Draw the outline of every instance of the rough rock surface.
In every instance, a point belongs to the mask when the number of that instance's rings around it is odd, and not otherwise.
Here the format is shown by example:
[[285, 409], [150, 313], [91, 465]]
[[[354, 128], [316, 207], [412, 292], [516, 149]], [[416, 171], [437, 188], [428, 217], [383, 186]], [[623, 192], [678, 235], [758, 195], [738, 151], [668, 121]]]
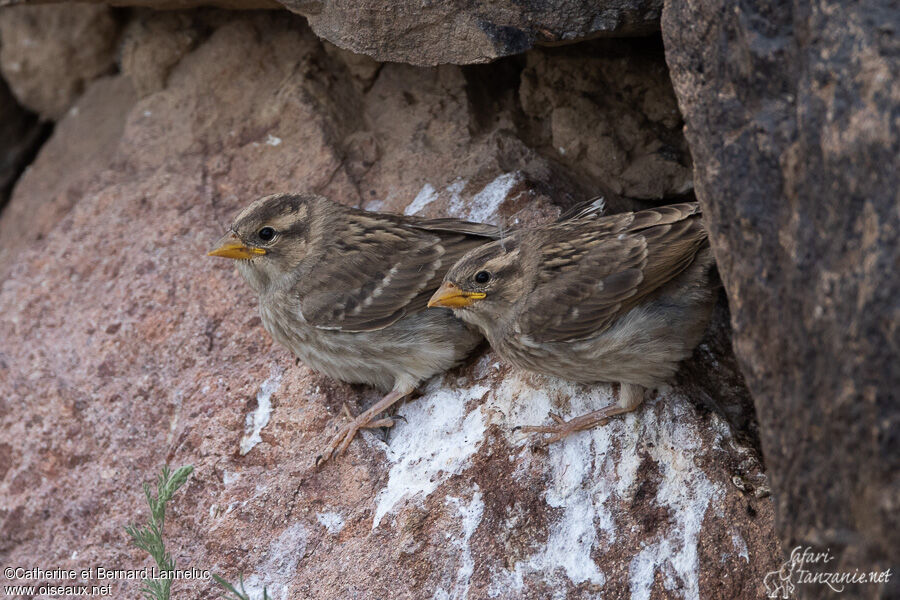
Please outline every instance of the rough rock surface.
[[394, 61], [423, 66], [480, 63], [525, 51], [537, 44], [560, 44], [603, 35], [642, 35], [658, 31], [662, 2], [658, 0], [607, 0], [587, 3], [575, 0], [555, 0], [551, 2], [501, 2], [452, 0], [436, 2], [365, 0], [351, 3], [329, 0], [279, 0], [289, 9], [307, 17], [312, 28], [318, 35], [343, 48], [384, 61]]
[[423, 66], [482, 63], [501, 57], [525, 52], [535, 46], [564, 44], [600, 36], [644, 35], [658, 32], [663, 0], [604, 0], [600, 2], [585, 2], [578, 0], [555, 0], [551, 2], [505, 2], [454, 0], [431, 2], [368, 0], [350, 2], [335, 0], [185, 0], [90, 0], [108, 4], [159, 8], [188, 8], [194, 6], [216, 6], [224, 8], [250, 9], [283, 7], [306, 17], [317, 35], [342, 48], [377, 59]]
[[636, 198], [655, 199], [688, 193], [693, 189], [690, 152], [681, 130], [683, 124], [665, 64], [657, 59], [663, 49], [652, 40], [601, 40], [595, 42], [543, 52], [528, 53], [521, 77], [520, 98], [531, 136], [530, 143], [547, 151], [576, 172], [588, 174], [595, 185], [602, 182], [614, 192]]
[[[238, 10], [249, 10], [283, 8], [282, 4], [274, 0], [110, 0], [86, 0], [82, 2], [78, 3], [95, 4], [101, 4], [111, 6], [150, 8], [156, 10], [168, 10], [210, 7]], [[36, 5], [47, 4], [55, 4], [59, 0], [8, 0], [12, 4]]]
[[[713, 245], [733, 313], [735, 347], [755, 400], [766, 461], [771, 471], [783, 547], [810, 546], [836, 555], [828, 571], [881, 570], [900, 564], [896, 533], [900, 528], [900, 455], [897, 451], [900, 422], [900, 331], [900, 277], [900, 212], [898, 208], [900, 161], [900, 46], [896, 3], [876, 1], [857, 6], [827, 0], [802, 9], [797, 5], [747, 1], [738, 7], [715, 0], [669, 2], [662, 22], [668, 58], [694, 159], [697, 193], [710, 224]], [[897, 577], [892, 586], [860, 586], [853, 591], [864, 597], [900, 597]], [[833, 597], [825, 585], [804, 586], [809, 597]]]
[[[587, 196], [592, 176], [530, 145], [520, 108], [517, 64], [426, 69], [390, 64], [373, 69], [321, 44], [298, 17], [252, 14], [214, 19], [160, 78], [133, 60], [127, 74], [96, 80], [64, 118], [15, 193], [1, 223], [26, 213], [30, 205], [48, 207], [32, 221], [46, 235], [17, 238], [0, 292], [0, 564], [121, 569], [149, 566], [148, 558], [128, 543], [122, 526], [147, 517], [140, 483], [152, 479], [162, 464], [194, 464], [196, 471], [167, 512], [167, 539], [179, 566], [210, 569], [235, 581], [242, 571], [249, 588], [268, 586], [273, 598], [595, 598], [759, 598], [765, 574], [779, 565], [772, 507], [755, 453], [681, 384], [661, 392], [637, 413], [540, 451], [526, 447], [515, 426], [545, 421], [549, 409], [573, 416], [614, 399], [609, 386], [581, 387], [511, 371], [487, 353], [423, 386], [422, 395], [398, 409], [403, 418], [383, 441], [368, 432], [341, 459], [318, 471], [312, 459], [340, 424], [345, 400], [355, 411], [375, 398], [373, 390], [339, 384], [295, 364], [287, 352], [273, 344], [259, 323], [255, 298], [228, 262], [204, 254], [238, 209], [260, 194], [304, 188], [352, 205], [431, 215], [448, 214], [497, 222], [532, 222], [556, 217], [560, 207]], [[217, 598], [208, 582], [178, 581], [174, 597]], [[709, 371], [727, 367], [713, 344], [694, 356]], [[108, 113], [100, 151], [84, 132]], [[137, 583], [117, 581], [114, 597], [137, 596]], [[138, 96], [130, 81], [155, 81]]]
[[39, 154], [16, 182], [15, 199], [6, 206], [0, 219], [0, 280], [6, 276], [22, 249], [32, 241], [42, 239], [90, 188], [97, 172], [109, 167], [122, 134], [127, 113], [133, 106], [136, 97], [130, 82], [123, 78], [106, 77], [93, 83], [54, 128], [55, 134], [42, 146]]
[[109, 7], [69, 3], [56, 6], [11, 6], [0, 9], [0, 70], [21, 104], [30, 110], [52, 120], [59, 118], [82, 92], [86, 83], [111, 70], [114, 64], [119, 26]]
[[[198, 41], [203, 35], [206, 25], [203, 18], [198, 18], [198, 13], [187, 11], [171, 11], [137, 10], [134, 16], [124, 28], [119, 54], [119, 65], [122, 72], [128, 75], [139, 97], [143, 97], [163, 89], [170, 71], [178, 62]], [[200, 13], [209, 17], [211, 13]]]

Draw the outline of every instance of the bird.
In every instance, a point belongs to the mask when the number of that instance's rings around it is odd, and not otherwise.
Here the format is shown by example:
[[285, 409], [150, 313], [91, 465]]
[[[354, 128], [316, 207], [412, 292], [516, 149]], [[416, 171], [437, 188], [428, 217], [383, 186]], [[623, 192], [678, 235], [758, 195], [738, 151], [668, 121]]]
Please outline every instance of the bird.
[[309, 367], [340, 381], [373, 385], [385, 394], [381, 400], [340, 428], [316, 459], [317, 467], [344, 452], [360, 429], [390, 426], [394, 420], [375, 418], [414, 390], [423, 381], [460, 363], [484, 339], [475, 328], [457, 319], [450, 310], [426, 310], [427, 302], [449, 267], [470, 250], [501, 235], [497, 226], [446, 218], [435, 219], [371, 212], [348, 207], [315, 194], [274, 194], [256, 200], [239, 213], [228, 230], [207, 254], [236, 260], [238, 271], [259, 297], [259, 312], [265, 330]]
[[680, 203], [645, 210], [588, 218], [574, 218], [511, 233], [501, 241], [490, 242], [470, 251], [448, 270], [441, 285], [428, 302], [429, 307], [451, 308], [460, 319], [478, 328], [501, 358], [517, 368], [581, 383], [619, 383], [618, 402], [567, 421], [551, 412], [551, 425], [531, 425], [520, 428], [544, 444], [558, 441], [575, 432], [606, 424], [611, 417], [635, 410], [642, 402], [646, 391], [664, 384], [677, 370], [679, 362], [689, 356], [705, 332], [720, 284], [698, 203]]

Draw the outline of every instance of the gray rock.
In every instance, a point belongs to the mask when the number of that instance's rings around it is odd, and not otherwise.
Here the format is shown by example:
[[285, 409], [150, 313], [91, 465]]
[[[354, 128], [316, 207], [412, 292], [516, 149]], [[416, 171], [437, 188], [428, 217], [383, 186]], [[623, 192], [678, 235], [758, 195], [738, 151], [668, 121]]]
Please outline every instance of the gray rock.
[[93, 82], [53, 129], [54, 134], [43, 144], [27, 168], [15, 182], [15, 190], [0, 219], [0, 281], [6, 276], [24, 246], [42, 238], [52, 230], [86, 191], [97, 171], [106, 167], [114, 155], [125, 124], [126, 112], [134, 102], [134, 92], [129, 79], [121, 77], [105, 77]]
[[14, 94], [23, 106], [47, 119], [54, 120], [62, 116], [84, 89], [87, 83], [113, 69], [119, 26], [108, 6], [67, 3], [54, 6], [11, 6], [0, 9], [0, 69]]
[[604, 0], [600, 3], [581, 0], [526, 1], [454, 0], [363, 0], [352, 2], [333, 0], [132, 0], [88, 0], [108, 4], [166, 9], [211, 6], [235, 9], [284, 8], [306, 17], [316, 34], [342, 48], [382, 61], [401, 62], [422, 66], [482, 63], [504, 56], [521, 53], [536, 46], [565, 44], [601, 36], [644, 35], [658, 31], [662, 0]]
[[341, 47], [383, 61], [394, 61], [426, 66], [450, 63], [457, 64], [482, 63], [504, 56], [521, 53], [535, 46], [567, 43], [604, 35], [641, 35], [658, 31], [662, 2], [658, 0], [606, 0], [602, 2], [586, 2], [575, 0], [504, 2], [453, 0], [440, 0], [428, 2], [367, 0], [350, 3], [331, 0], [279, 0], [289, 9], [307, 17], [316, 34]]
[[669, 78], [659, 37], [630, 40], [598, 40], [574, 46], [527, 53], [520, 78], [519, 97], [531, 134], [530, 141], [556, 160], [589, 177], [592, 184], [606, 186], [615, 193], [634, 198], [653, 200], [690, 193], [693, 186], [690, 152], [682, 132], [683, 124]]
[[[885, 569], [900, 564], [896, 532], [900, 530], [900, 454], [897, 450], [900, 422], [900, 333], [900, 276], [900, 195], [900, 52], [898, 12], [894, 1], [871, 2], [861, 6], [826, 0], [806, 8], [781, 2], [669, 2], [663, 17], [663, 30], [674, 87], [687, 123], [686, 134], [694, 157], [696, 190], [711, 228], [711, 240], [730, 301], [736, 350], [755, 400], [767, 466], [770, 470], [783, 547], [812, 546], [836, 555], [828, 571]], [[857, 586], [853, 592], [868, 597], [899, 597], [896, 576], [892, 586]], [[826, 586], [806, 586], [809, 597], [832, 597]]]

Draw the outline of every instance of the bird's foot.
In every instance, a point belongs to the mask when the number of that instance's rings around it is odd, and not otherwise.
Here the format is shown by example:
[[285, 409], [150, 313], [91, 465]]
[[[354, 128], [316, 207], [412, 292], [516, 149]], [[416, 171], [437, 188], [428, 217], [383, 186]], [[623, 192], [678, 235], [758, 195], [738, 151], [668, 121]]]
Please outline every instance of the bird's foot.
[[343, 407], [344, 415], [349, 418], [350, 422], [342, 426], [339, 430], [331, 439], [323, 452], [317, 456], [315, 463], [318, 468], [329, 460], [343, 454], [360, 429], [370, 429], [394, 426], [394, 418], [384, 418], [376, 419], [375, 416], [384, 411], [405, 395], [397, 392], [391, 392], [380, 401], [357, 417], [353, 416], [345, 403]]
[[[397, 419], [403, 419], [403, 417], [398, 416], [394, 417], [386, 417], [379, 419], [370, 421], [359, 426], [359, 429], [375, 429], [388, 427], [392, 427]], [[356, 419], [345, 402], [343, 405], [343, 415], [352, 421], [356, 420]]]
[[600, 409], [574, 418], [567, 421], [557, 414], [549, 413], [550, 418], [556, 423], [552, 425], [540, 426], [526, 426], [519, 428], [523, 432], [532, 433], [531, 444], [541, 446], [556, 442], [575, 432], [593, 428], [599, 426], [606, 425], [612, 417], [633, 411], [643, 402], [644, 388], [636, 384], [623, 383], [620, 389], [618, 402]]
[[544, 446], [561, 440], [573, 433], [599, 426], [606, 425], [609, 421], [609, 417], [619, 413], [614, 410], [619, 408], [616, 404], [575, 418], [567, 421], [557, 414], [548, 412], [549, 417], [556, 423], [552, 425], [534, 426], [523, 426], [518, 429], [523, 432], [531, 434], [530, 439], [531, 444], [537, 446]]
[[343, 425], [335, 435], [331, 439], [323, 452], [316, 458], [316, 466], [319, 467], [329, 460], [343, 454], [360, 429], [367, 428], [372, 424], [357, 418], [350, 423]]

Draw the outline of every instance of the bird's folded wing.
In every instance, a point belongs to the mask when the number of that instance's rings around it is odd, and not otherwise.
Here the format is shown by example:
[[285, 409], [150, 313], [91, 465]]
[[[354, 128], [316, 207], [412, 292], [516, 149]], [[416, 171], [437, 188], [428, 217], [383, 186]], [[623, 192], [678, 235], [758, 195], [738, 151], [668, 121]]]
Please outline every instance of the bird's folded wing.
[[558, 223], [573, 220], [589, 218], [598, 218], [602, 216], [606, 209], [606, 204], [604, 196], [597, 196], [595, 197], [575, 204], [565, 211], [561, 213], [556, 222]]
[[344, 230], [332, 232], [327, 258], [309, 275], [299, 282], [295, 291], [301, 299], [302, 313], [307, 323], [320, 328], [347, 331], [369, 331], [387, 327], [409, 313], [425, 309], [428, 299], [440, 283], [445, 272], [468, 250], [489, 240], [498, 230], [493, 226], [445, 219], [427, 221], [407, 220], [373, 213], [356, 216], [343, 225]]
[[441, 218], [437, 219], [420, 219], [410, 220], [408, 225], [422, 230], [441, 233], [459, 234], [484, 238], [482, 243], [498, 238], [501, 234], [501, 228], [497, 226], [485, 223], [479, 223], [449, 218]]
[[691, 263], [706, 239], [697, 204], [681, 204], [608, 217], [574, 226], [557, 225], [541, 245], [536, 261], [538, 270], [535, 288], [525, 302], [519, 322], [521, 332], [537, 342], [559, 342], [580, 340], [600, 334], [615, 320], [680, 273]]

